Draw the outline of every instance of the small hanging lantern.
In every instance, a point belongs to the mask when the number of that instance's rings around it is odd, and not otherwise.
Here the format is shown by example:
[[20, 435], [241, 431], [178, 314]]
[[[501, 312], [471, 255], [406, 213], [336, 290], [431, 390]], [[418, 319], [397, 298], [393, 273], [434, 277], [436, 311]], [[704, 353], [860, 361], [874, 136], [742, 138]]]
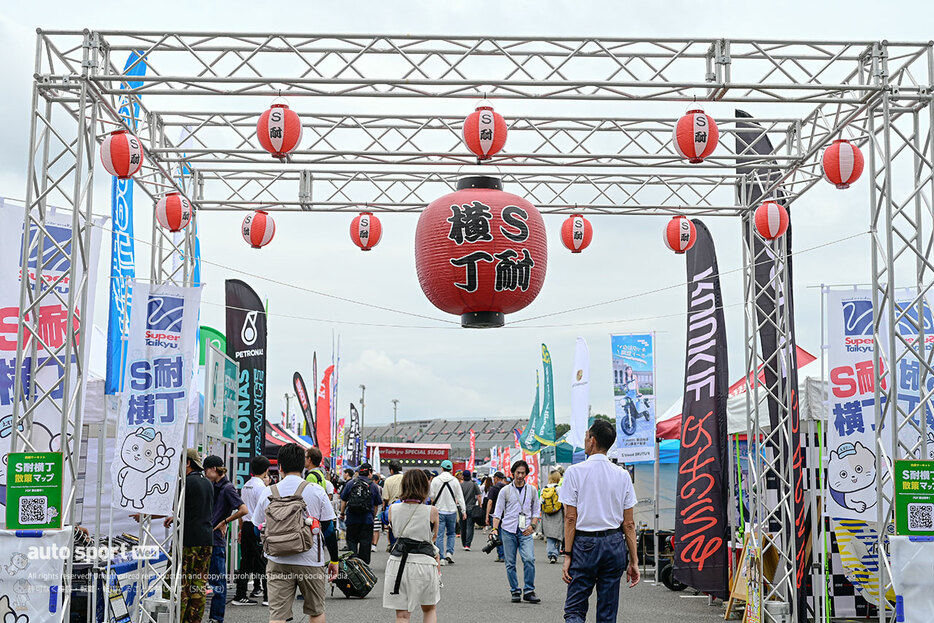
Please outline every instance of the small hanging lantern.
[[123, 130], [118, 130], [113, 132], [103, 140], [100, 151], [102, 164], [109, 173], [119, 179], [127, 179], [133, 176], [141, 169], [143, 162], [143, 154], [141, 144], [137, 137]]
[[381, 238], [381, 223], [379, 219], [370, 212], [363, 212], [356, 216], [353, 220], [350, 227], [350, 233], [352, 241], [363, 251], [368, 251], [377, 245]]
[[563, 222], [561, 230], [561, 236], [564, 246], [569, 249], [573, 253], [579, 253], [583, 250], [588, 247], [592, 240], [593, 230], [591, 223], [583, 215], [575, 214], [569, 217]]
[[257, 123], [257, 137], [262, 147], [276, 158], [282, 159], [300, 144], [303, 129], [299, 116], [285, 104], [274, 104], [261, 115]]
[[755, 212], [754, 218], [756, 229], [762, 237], [768, 240], [772, 240], [781, 236], [786, 232], [789, 222], [789, 217], [786, 209], [781, 205], [774, 201], [767, 201], [759, 206]]
[[716, 122], [699, 107], [692, 107], [685, 115], [681, 117], [675, 126], [673, 133], [673, 144], [676, 151], [680, 156], [687, 159], [692, 164], [702, 163], [704, 159], [711, 155], [718, 145], [719, 132]]
[[679, 215], [672, 218], [667, 225], [664, 231], [664, 240], [667, 246], [677, 254], [682, 254], [689, 250], [694, 244], [696, 240], [696, 232], [695, 227], [691, 221], [683, 216]]
[[242, 234], [244, 239], [254, 248], [260, 248], [270, 243], [274, 236], [275, 232], [275, 224], [273, 218], [266, 212], [261, 209], [247, 215], [244, 219], [242, 225]]
[[190, 223], [193, 212], [192, 207], [188, 199], [176, 192], [170, 192], [156, 203], [155, 214], [156, 219], [160, 226], [174, 233], [182, 230]]
[[864, 161], [860, 149], [846, 140], [840, 139], [835, 141], [824, 151], [822, 162], [824, 177], [839, 189], [845, 189], [857, 181], [863, 171]]
[[486, 105], [480, 105], [466, 119], [463, 126], [463, 139], [469, 150], [477, 156], [478, 160], [487, 160], [499, 152], [505, 144], [507, 133], [507, 127], [504, 118], [493, 110], [492, 106]]

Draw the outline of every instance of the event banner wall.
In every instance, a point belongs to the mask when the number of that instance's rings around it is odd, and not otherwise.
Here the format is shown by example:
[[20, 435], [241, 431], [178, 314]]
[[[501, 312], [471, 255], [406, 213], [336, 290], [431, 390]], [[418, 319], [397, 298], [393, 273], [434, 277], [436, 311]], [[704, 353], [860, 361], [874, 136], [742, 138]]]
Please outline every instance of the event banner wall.
[[239, 364], [240, 373], [238, 398], [236, 487], [240, 489], [250, 477], [250, 461], [255, 457], [263, 454], [266, 417], [266, 349], [267, 333], [266, 314], [260, 299], [250, 286], [239, 280], [226, 280], [226, 317], [227, 355]]
[[116, 456], [111, 468], [114, 507], [129, 513], [172, 515], [180, 463], [186, 443], [188, 394], [193, 373], [201, 287], [182, 287], [133, 281], [132, 292], [141, 312], [131, 316], [124, 384], [115, 442]]
[[65, 526], [62, 530], [28, 531], [14, 531], [0, 530], [0, 560], [3, 564], [3, 570], [0, 574], [0, 620], [4, 623], [60, 623], [64, 617], [60, 579], [64, 573], [65, 556], [72, 548], [72, 526]]
[[696, 244], [687, 252], [687, 338], [681, 443], [677, 487], [674, 574], [678, 580], [696, 589], [722, 599], [728, 597], [727, 507], [729, 496], [727, 471], [730, 467], [728, 452], [726, 410], [729, 386], [726, 335], [718, 268], [713, 240], [701, 220], [693, 219], [697, 234]]
[[210, 345], [207, 350], [205, 397], [204, 435], [225, 442], [235, 442], [238, 405], [237, 400], [239, 389], [239, 371], [237, 363]]
[[[77, 265], [74, 282], [67, 277], [72, 268], [69, 258], [54, 254], [55, 245], [60, 245], [70, 255], [72, 240], [72, 213], [48, 207], [44, 238], [34, 227], [24, 236], [24, 207], [6, 202], [0, 197], [0, 458], [0, 517], [5, 516], [6, 491], [6, 454], [10, 451], [19, 310], [20, 277], [23, 245], [28, 245], [30, 287], [34, 287], [35, 275], [34, 270], [41, 262], [43, 282], [57, 282], [56, 291], [65, 302], [71, 293], [72, 284], [81, 282], [83, 274], [82, 267]], [[53, 348], [61, 347], [77, 327], [69, 326], [67, 308], [54, 296], [45, 299], [39, 310], [41, 341], [36, 341], [39, 372], [35, 376], [36, 385], [45, 388], [53, 387], [64, 374], [64, 369], [51, 362], [43, 343]], [[43, 401], [33, 413], [31, 439], [36, 451], [61, 451], [61, 413], [51, 402]], [[100, 228], [92, 228], [89, 255], [88, 293], [94, 292], [101, 243]], [[93, 318], [93, 295], [88, 294], [88, 308], [77, 310], [85, 340], [79, 347], [87, 349]], [[24, 360], [22, 371], [24, 379], [32, 373], [33, 361], [28, 355]], [[50, 395], [57, 400], [62, 399], [62, 388], [60, 384]], [[77, 373], [76, 358], [73, 354], [71, 378], [75, 378]], [[71, 485], [67, 474], [63, 490], [68, 491]], [[38, 257], [40, 241], [43, 247], [43, 258]], [[103, 225], [104, 219], [98, 219], [94, 225]]]
[[627, 463], [633, 462], [652, 461], [656, 458], [655, 415], [655, 379], [654, 334], [611, 335], [614, 401], [617, 432], [616, 444], [609, 455]]

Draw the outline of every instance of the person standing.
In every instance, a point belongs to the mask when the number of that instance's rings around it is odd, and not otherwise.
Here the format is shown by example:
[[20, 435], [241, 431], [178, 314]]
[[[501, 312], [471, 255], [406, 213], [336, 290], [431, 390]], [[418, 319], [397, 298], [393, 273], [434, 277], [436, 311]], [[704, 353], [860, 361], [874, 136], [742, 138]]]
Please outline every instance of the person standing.
[[[518, 460], [511, 467], [513, 482], [502, 489], [498, 497], [493, 515], [491, 535], [500, 537], [503, 541], [506, 569], [513, 603], [518, 603], [523, 600], [536, 604], [542, 602], [535, 593], [535, 567], [533, 535], [541, 516], [541, 509], [537, 491], [533, 485], [526, 483], [529, 468], [525, 460]], [[516, 565], [517, 551], [523, 561], [523, 590], [519, 589]]]
[[436, 545], [442, 557], [441, 564], [454, 564], [453, 556], [455, 541], [455, 530], [458, 519], [466, 517], [464, 499], [460, 484], [452, 473], [453, 466], [451, 460], [444, 460], [441, 464], [442, 472], [432, 479], [430, 487], [430, 497], [433, 506], [437, 507], [439, 514], [439, 524]]
[[389, 522], [398, 537], [387, 562], [383, 592], [383, 607], [396, 611], [396, 623], [404, 623], [410, 620], [410, 614], [420, 607], [425, 623], [437, 623], [436, 605], [440, 602], [440, 553], [434, 542], [439, 521], [438, 508], [424, 504], [430, 493], [430, 482], [422, 470], [411, 470], [402, 477], [400, 504], [389, 505]]
[[479, 485], [472, 478], [472, 473], [468, 470], [463, 470], [463, 480], [460, 484], [463, 498], [465, 502], [465, 517], [461, 523], [461, 537], [464, 551], [470, 551], [474, 533], [474, 513], [476, 508], [480, 505], [482, 497]]
[[564, 511], [559, 498], [561, 475], [559, 471], [554, 470], [549, 473], [549, 483], [543, 488], [540, 496], [542, 507], [542, 532], [546, 540], [546, 551], [550, 564], [557, 564], [557, 559], [563, 549], [564, 529]]
[[362, 463], [357, 473], [357, 477], [348, 482], [343, 489], [341, 496], [342, 500], [340, 518], [346, 525], [346, 540], [348, 549], [368, 565], [371, 559], [371, 545], [373, 537], [374, 521], [382, 501], [380, 490], [370, 479], [372, 467], [369, 463]]
[[323, 456], [319, 448], [313, 446], [305, 450], [305, 468], [307, 471], [305, 480], [324, 489], [329, 500], [333, 494], [335, 490], [333, 485], [327, 477], [326, 473], [321, 467]]
[[[374, 515], [374, 527], [372, 539], [371, 550], [373, 552], [377, 552], [379, 539], [384, 526], [385, 506], [382, 510]], [[383, 489], [381, 481], [381, 475], [377, 473], [373, 473], [371, 479], [378, 488], [379, 490], [381, 503], [382, 505], [383, 493]]]
[[304, 551], [283, 555], [268, 554], [267, 572], [270, 623], [283, 623], [291, 617], [297, 588], [301, 592], [303, 599], [303, 613], [307, 615], [309, 623], [325, 623], [325, 592], [328, 581], [336, 578], [338, 574], [338, 551], [334, 513], [323, 489], [303, 481], [302, 474], [305, 454], [303, 448], [294, 442], [280, 446], [277, 457], [281, 476], [279, 483], [265, 488], [250, 521], [255, 525], [265, 526], [267, 519], [266, 511], [272, 498], [280, 499], [299, 495], [304, 503], [305, 524], [313, 534], [311, 547]]
[[589, 597], [596, 585], [597, 589], [596, 623], [608, 623], [617, 621], [621, 578], [625, 571], [631, 589], [640, 581], [633, 510], [637, 500], [629, 473], [608, 461], [607, 452], [615, 443], [616, 433], [612, 424], [597, 419], [585, 434], [585, 450], [588, 456], [584, 462], [571, 466], [565, 474], [559, 495], [565, 514], [565, 556], [562, 575], [568, 586], [565, 607], [565, 622], [570, 623], [584, 623], [587, 614]]
[[[269, 481], [268, 471], [270, 463], [267, 457], [260, 455], [252, 459], [250, 465], [252, 476], [244, 485], [241, 491], [241, 497], [247, 509], [247, 514], [241, 522], [239, 533], [241, 557], [240, 572], [236, 581], [236, 591], [232, 604], [238, 606], [255, 605], [253, 598], [262, 596], [263, 606], [268, 605], [268, 589], [265, 577], [265, 562], [258, 530], [250, 520]], [[254, 583], [254, 590], [248, 598], [247, 591], [251, 578]]]
[[[197, 451], [192, 448], [187, 450], [186, 466], [184, 532], [183, 537], [182, 583], [180, 596], [181, 623], [201, 623], [206, 603], [205, 592], [211, 560], [213, 542], [212, 525], [211, 520], [214, 508], [214, 494], [212, 484], [204, 477], [201, 459]], [[167, 517], [163, 523], [167, 528], [173, 523], [173, 517]]]
[[[397, 502], [401, 496], [401, 486], [403, 478], [402, 469], [401, 465], [395, 461], [390, 461], [389, 466], [390, 476], [386, 478], [382, 489], [384, 508], [389, 509], [391, 505]], [[395, 544], [395, 536], [391, 527], [391, 522], [387, 522], [387, 534], [390, 548]]]
[[209, 623], [223, 623], [226, 609], [227, 581], [226, 573], [227, 547], [227, 530], [230, 523], [238, 520], [247, 514], [247, 509], [236, 489], [226, 476], [227, 470], [221, 457], [212, 454], [203, 460], [204, 476], [213, 484], [214, 503], [211, 523], [213, 527], [213, 546], [209, 571], [209, 583], [213, 591], [209, 616]]
[[[503, 472], [497, 471], [493, 476], [493, 483], [488, 493], [485, 511], [485, 525], [492, 528], [491, 517], [495, 509], [499, 494], [506, 485], [506, 479]], [[497, 548], [497, 557], [495, 562], [501, 563], [505, 561], [504, 556], [504, 550], [501, 541]]]

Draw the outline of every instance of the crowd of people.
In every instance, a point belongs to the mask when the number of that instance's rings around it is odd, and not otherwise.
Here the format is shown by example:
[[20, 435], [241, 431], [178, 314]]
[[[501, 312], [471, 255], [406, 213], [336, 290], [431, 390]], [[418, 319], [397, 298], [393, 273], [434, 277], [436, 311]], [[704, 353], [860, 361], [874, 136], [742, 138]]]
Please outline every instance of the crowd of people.
[[637, 501], [629, 474], [606, 459], [617, 435], [612, 425], [597, 420], [586, 434], [587, 460], [563, 470], [554, 469], [541, 489], [527, 481], [529, 467], [523, 459], [513, 463], [508, 476], [501, 471], [479, 480], [468, 470], [454, 471], [451, 461], [443, 461], [438, 472], [421, 469], [404, 470], [394, 461], [385, 480], [368, 463], [330, 475], [320, 450], [287, 443], [279, 449], [275, 475], [270, 472], [270, 460], [260, 455], [251, 461], [251, 479], [238, 491], [227, 477], [223, 459], [216, 456], [201, 458], [195, 450], [187, 451], [183, 551], [182, 622], [201, 623], [210, 591], [209, 622], [222, 623], [226, 614], [228, 580], [225, 574], [229, 525], [237, 521], [241, 564], [235, 579], [234, 606], [268, 606], [270, 623], [289, 621], [298, 594], [309, 623], [325, 622], [325, 589], [339, 577], [340, 541], [353, 558], [368, 566], [385, 531], [389, 556], [382, 585], [382, 606], [395, 612], [397, 621], [408, 621], [411, 613], [421, 608], [425, 622], [435, 622], [442, 593], [440, 566], [455, 564], [455, 547], [459, 536], [462, 551], [471, 551], [476, 527], [486, 532], [485, 553], [496, 551], [495, 561], [504, 564], [511, 602], [538, 604], [543, 600], [536, 594], [534, 538], [544, 537], [549, 565], [563, 560], [562, 577], [568, 586], [564, 607], [566, 622], [584, 622], [590, 596], [597, 589], [597, 621], [615, 621], [623, 575], [632, 587], [639, 582], [633, 509]]

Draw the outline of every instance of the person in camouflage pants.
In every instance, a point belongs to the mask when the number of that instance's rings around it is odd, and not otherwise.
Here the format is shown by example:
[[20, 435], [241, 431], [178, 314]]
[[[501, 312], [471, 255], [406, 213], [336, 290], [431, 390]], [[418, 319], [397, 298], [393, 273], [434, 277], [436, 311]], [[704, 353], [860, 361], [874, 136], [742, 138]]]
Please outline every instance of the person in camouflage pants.
[[181, 600], [181, 623], [201, 623], [206, 603], [205, 593], [212, 550], [212, 546], [185, 546], [183, 550]]

